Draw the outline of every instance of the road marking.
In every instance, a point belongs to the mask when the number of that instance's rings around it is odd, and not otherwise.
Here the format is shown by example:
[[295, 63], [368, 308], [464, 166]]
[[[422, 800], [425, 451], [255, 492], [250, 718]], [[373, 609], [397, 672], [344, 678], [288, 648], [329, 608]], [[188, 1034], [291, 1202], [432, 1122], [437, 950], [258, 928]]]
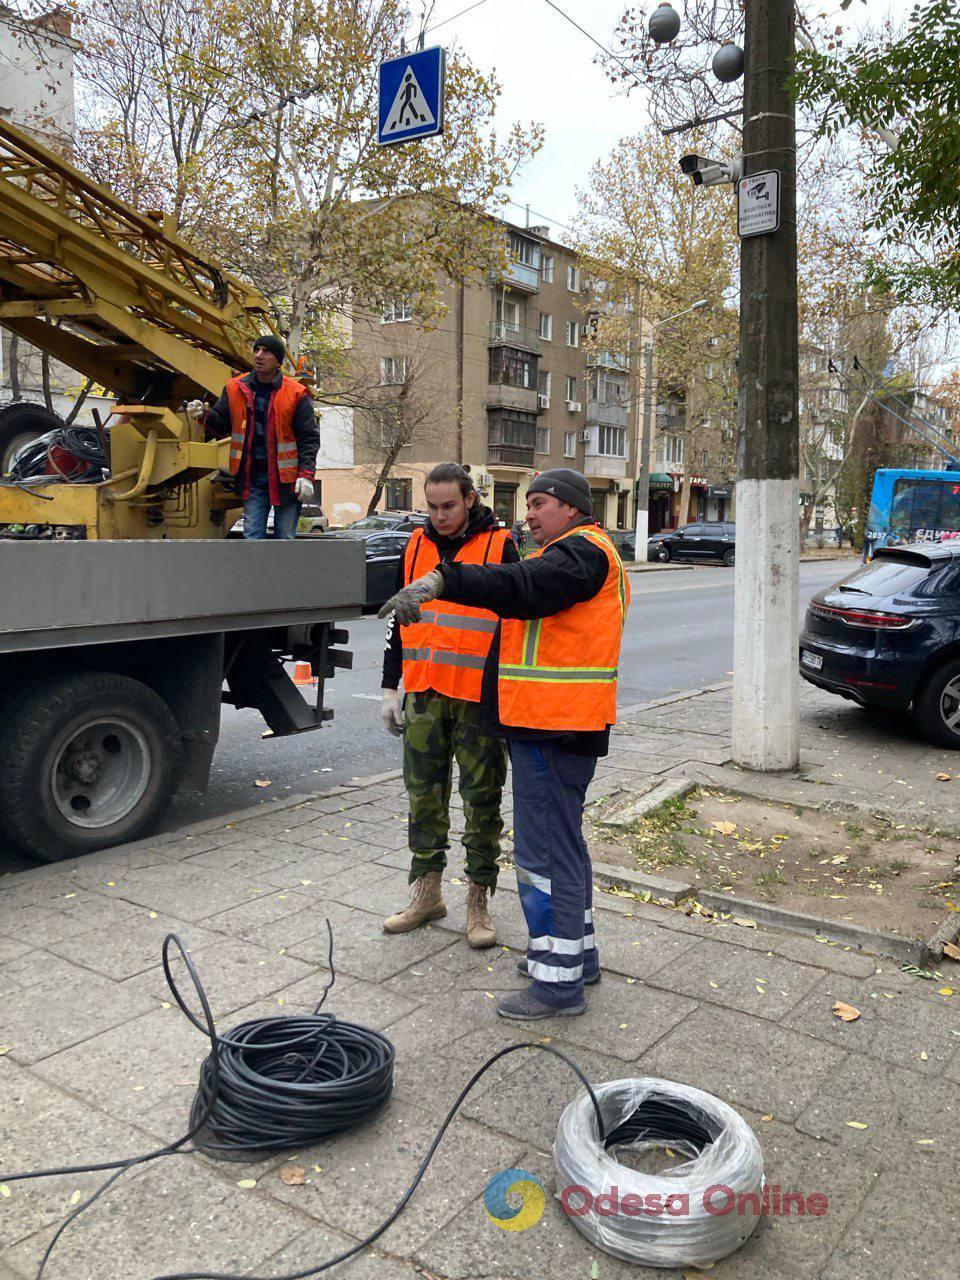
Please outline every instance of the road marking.
[[381, 694], [371, 694], [355, 693], [350, 696], [356, 699], [377, 701], [376, 702], [381, 701]]

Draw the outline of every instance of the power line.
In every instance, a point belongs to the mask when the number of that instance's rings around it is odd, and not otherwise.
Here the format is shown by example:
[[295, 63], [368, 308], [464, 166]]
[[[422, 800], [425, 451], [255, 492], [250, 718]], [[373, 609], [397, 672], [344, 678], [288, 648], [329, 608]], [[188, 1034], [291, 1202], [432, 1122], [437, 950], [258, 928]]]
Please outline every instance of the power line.
[[642, 87], [646, 87], [645, 83], [629, 63], [611, 50], [575, 20], [552, 0], [545, 0], [545, 3], [584, 36], [607, 56], [611, 58], [636, 80]]
[[489, 0], [476, 0], [472, 4], [447, 18], [423, 30], [422, 35], [429, 34], [452, 22], [470, 12], [486, 4]]

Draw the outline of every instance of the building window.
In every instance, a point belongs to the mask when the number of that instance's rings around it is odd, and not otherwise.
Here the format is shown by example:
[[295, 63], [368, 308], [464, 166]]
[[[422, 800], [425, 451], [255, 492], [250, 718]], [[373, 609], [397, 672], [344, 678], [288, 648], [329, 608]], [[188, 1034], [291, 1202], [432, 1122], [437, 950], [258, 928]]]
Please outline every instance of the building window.
[[567, 289], [578, 294], [580, 290], [580, 275], [579, 268], [571, 265], [567, 267]]
[[536, 454], [549, 454], [550, 450], [550, 431], [548, 427], [544, 427], [538, 426], [536, 430]]
[[538, 375], [538, 390], [540, 394], [549, 397], [552, 390], [552, 376], [551, 371], [541, 370]]
[[534, 415], [512, 410], [494, 410], [489, 413], [489, 427], [488, 444], [499, 445], [530, 450], [534, 449], [536, 441], [536, 419]]
[[538, 268], [540, 263], [540, 247], [538, 242], [529, 239], [515, 232], [509, 232], [509, 252], [512, 260], [527, 266]]
[[500, 347], [490, 350], [489, 369], [489, 381], [521, 388], [532, 389], [537, 386], [537, 356], [507, 347]]
[[599, 429], [599, 438], [598, 451], [599, 455], [621, 458], [626, 458], [626, 432], [625, 428], [601, 425]]
[[413, 316], [412, 301], [408, 298], [387, 300], [384, 304], [382, 314], [382, 323], [392, 323], [411, 320]]
[[397, 385], [402, 384], [406, 381], [408, 374], [408, 357], [404, 355], [398, 356], [383, 356], [380, 360], [380, 385]]
[[566, 340], [568, 347], [579, 348], [580, 328], [579, 322], [568, 320], [566, 324]]
[[684, 460], [684, 437], [680, 435], [668, 435], [664, 435], [664, 449], [665, 459], [668, 464], [682, 464]]
[[544, 283], [553, 283], [554, 277], [554, 259], [552, 255], [543, 255], [542, 260], [542, 279]]
[[403, 479], [387, 479], [385, 486], [385, 494], [386, 510], [412, 510], [412, 479], [405, 478]]
[[539, 316], [539, 334], [540, 338], [546, 341], [552, 341], [553, 331], [553, 319], [552, 315], [541, 312]]
[[706, 468], [708, 465], [709, 455], [709, 451], [705, 449], [701, 451], [701, 467]]
[[563, 456], [566, 458], [575, 458], [576, 454], [576, 432], [572, 431], [564, 432]]
[[567, 376], [565, 383], [565, 397], [567, 402], [575, 402], [577, 398], [577, 379], [573, 376]]
[[603, 371], [599, 371], [591, 377], [591, 398], [595, 399], [599, 404], [612, 407], [622, 407], [627, 399], [627, 385], [625, 379]]

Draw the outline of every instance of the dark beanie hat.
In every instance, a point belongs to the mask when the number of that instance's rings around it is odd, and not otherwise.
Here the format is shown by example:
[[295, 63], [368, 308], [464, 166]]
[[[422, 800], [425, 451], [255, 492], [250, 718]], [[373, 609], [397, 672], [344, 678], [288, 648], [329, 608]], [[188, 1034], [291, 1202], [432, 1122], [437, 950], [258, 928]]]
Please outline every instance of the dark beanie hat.
[[527, 489], [527, 494], [542, 492], [554, 496], [560, 501], [575, 507], [588, 516], [593, 514], [592, 500], [588, 482], [584, 475], [574, 470], [566, 468], [555, 468], [542, 472], [532, 480]]
[[259, 348], [263, 348], [273, 354], [278, 361], [282, 363], [286, 354], [285, 346], [282, 340], [277, 336], [273, 334], [268, 334], [257, 338], [253, 345], [254, 352]]

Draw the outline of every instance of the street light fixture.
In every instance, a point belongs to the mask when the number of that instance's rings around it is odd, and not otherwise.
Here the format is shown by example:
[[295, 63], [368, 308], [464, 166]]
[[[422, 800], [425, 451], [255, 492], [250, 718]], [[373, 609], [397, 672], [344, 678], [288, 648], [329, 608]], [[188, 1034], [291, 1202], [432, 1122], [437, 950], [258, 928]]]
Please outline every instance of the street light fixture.
[[656, 331], [690, 313], [702, 310], [710, 305], [709, 299], [700, 299], [690, 306], [651, 325], [650, 335], [645, 344], [643, 420], [640, 446], [640, 467], [637, 481], [635, 523], [635, 560], [646, 562], [648, 558], [650, 456], [651, 436], [653, 361]]

